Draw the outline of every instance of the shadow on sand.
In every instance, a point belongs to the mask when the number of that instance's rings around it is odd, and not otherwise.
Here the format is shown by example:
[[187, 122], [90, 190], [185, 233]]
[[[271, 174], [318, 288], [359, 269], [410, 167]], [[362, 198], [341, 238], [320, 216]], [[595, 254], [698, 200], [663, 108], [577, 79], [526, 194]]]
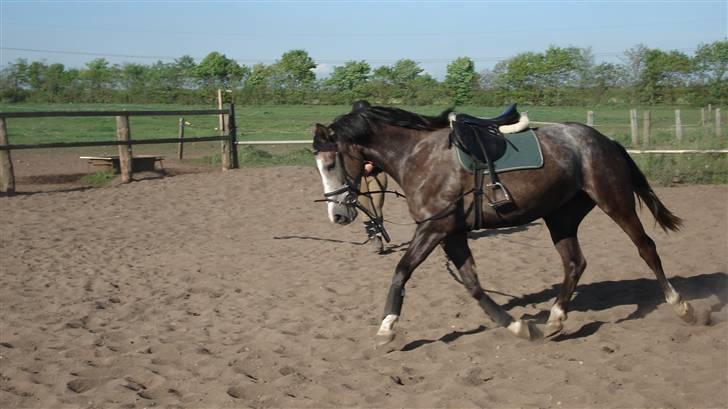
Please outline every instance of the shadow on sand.
[[[644, 318], [665, 302], [662, 292], [656, 279], [643, 279], [596, 282], [577, 286], [575, 293], [569, 308], [572, 311], [600, 311], [624, 305], [636, 305], [637, 309], [626, 317], [619, 319], [615, 323]], [[715, 296], [719, 301], [709, 307], [712, 312], [720, 311], [728, 302], [728, 275], [724, 272], [715, 272], [688, 277], [674, 276], [669, 279], [685, 300], [700, 300]], [[555, 285], [542, 291], [513, 298], [502, 306], [507, 310], [550, 301], [556, 298], [559, 286]], [[482, 326], [472, 330], [451, 332], [436, 340], [419, 340], [413, 341], [404, 346], [401, 351], [407, 352], [428, 344], [440, 341], [448, 344], [463, 336], [472, 335], [485, 331], [486, 327]], [[551, 339], [554, 343], [591, 336], [606, 322], [595, 321], [584, 324], [578, 331], [567, 334], [560, 334]], [[534, 315], [527, 314], [522, 318], [542, 323], [546, 322], [549, 312], [542, 311]]]

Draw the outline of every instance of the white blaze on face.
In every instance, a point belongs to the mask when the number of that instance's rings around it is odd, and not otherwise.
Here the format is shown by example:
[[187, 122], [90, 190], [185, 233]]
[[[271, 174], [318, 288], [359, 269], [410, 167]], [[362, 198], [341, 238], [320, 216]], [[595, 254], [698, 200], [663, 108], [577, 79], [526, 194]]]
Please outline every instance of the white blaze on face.
[[[339, 177], [340, 169], [338, 155], [334, 155], [333, 159], [323, 157], [326, 155], [321, 153], [316, 156], [316, 163], [322, 180], [324, 192], [331, 192], [339, 188], [344, 185], [343, 178]], [[335, 203], [328, 201], [327, 206], [328, 216], [331, 222], [334, 223], [334, 211]], [[332, 197], [329, 199], [337, 200], [337, 197]]]

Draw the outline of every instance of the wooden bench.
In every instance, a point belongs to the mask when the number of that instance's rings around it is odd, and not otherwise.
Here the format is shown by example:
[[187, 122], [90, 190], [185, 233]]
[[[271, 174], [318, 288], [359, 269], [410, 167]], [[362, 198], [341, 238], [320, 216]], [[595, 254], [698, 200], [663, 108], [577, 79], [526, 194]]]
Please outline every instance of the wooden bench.
[[[106, 156], [81, 156], [80, 159], [87, 160], [87, 163], [96, 171], [112, 171], [115, 173], [120, 173], [120, 161], [118, 155], [108, 155]], [[163, 156], [151, 155], [137, 155], [132, 157], [132, 172], [152, 171], [156, 171], [156, 163], [159, 162], [160, 166], [160, 170], [163, 170]]]

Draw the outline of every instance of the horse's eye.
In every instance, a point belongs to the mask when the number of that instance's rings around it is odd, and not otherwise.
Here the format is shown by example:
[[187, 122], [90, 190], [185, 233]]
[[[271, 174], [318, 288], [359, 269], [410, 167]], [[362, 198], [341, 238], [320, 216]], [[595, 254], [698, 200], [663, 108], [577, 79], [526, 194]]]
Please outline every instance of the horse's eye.
[[336, 163], [335, 161], [325, 165], [325, 169], [328, 171], [330, 171], [334, 169], [336, 165]]

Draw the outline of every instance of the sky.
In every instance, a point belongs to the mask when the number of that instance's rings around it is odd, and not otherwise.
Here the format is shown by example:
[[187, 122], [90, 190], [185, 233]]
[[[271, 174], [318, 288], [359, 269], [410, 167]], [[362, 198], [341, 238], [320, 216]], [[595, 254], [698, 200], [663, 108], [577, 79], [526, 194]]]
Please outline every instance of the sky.
[[444, 77], [447, 65], [458, 57], [467, 56], [475, 62], [477, 71], [491, 68], [498, 62], [524, 52], [544, 52], [549, 46], [590, 48], [597, 62], [622, 63], [625, 51], [639, 44], [668, 51], [678, 50], [691, 55], [699, 45], [728, 39], [728, 0], [708, 1], [426, 1], [137, 1], [24, 1], [0, 0], [0, 67], [19, 58], [80, 68], [94, 58], [105, 58], [116, 65], [131, 62], [150, 64], [159, 60], [170, 62], [183, 55], [191, 55], [197, 63], [210, 52], [217, 51], [248, 66], [258, 63], [272, 64], [287, 50], [304, 49], [317, 63], [317, 78], [325, 77], [336, 66], [352, 60], [365, 60], [373, 67], [392, 64], [402, 58], [414, 59], [427, 72], [439, 79]]

